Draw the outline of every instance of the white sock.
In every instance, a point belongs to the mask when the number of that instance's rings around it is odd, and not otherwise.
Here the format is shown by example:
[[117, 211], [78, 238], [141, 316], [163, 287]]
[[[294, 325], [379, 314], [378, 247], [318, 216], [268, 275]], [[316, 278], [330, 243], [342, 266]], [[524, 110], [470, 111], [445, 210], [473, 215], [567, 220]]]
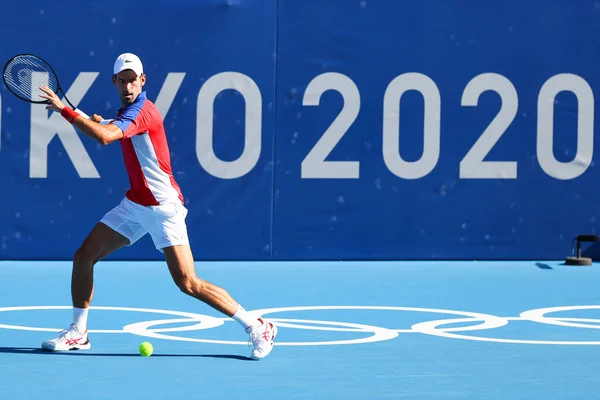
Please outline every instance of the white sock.
[[242, 325], [246, 329], [253, 326], [258, 326], [261, 324], [256, 317], [249, 313], [239, 304], [236, 313], [231, 318], [236, 321]]
[[73, 307], [73, 323], [76, 327], [78, 331], [82, 334], [86, 332], [87, 328], [87, 326], [88, 308], [79, 308]]

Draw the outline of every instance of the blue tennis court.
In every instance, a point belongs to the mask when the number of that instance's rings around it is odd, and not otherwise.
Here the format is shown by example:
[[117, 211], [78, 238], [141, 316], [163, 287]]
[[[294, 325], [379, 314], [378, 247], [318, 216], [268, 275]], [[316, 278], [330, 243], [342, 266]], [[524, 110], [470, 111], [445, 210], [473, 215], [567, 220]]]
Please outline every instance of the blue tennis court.
[[[100, 262], [96, 267], [95, 292], [89, 319], [91, 350], [49, 354], [39, 350], [40, 343], [70, 323], [70, 262], [0, 262], [0, 399], [61, 399], [66, 396], [98, 399], [137, 398], [167, 399], [184, 398], [239, 399], [256, 398], [314, 398], [493, 399], [587, 399], [595, 397], [600, 379], [595, 369], [600, 352], [600, 314], [597, 267], [568, 267], [559, 262], [251, 262], [199, 262], [196, 266], [199, 276], [226, 288], [244, 306], [276, 321], [280, 329], [272, 355], [261, 361], [250, 361], [246, 335], [237, 324], [177, 290], [163, 262]], [[149, 340], [155, 348], [152, 357], [139, 356], [138, 345]]]

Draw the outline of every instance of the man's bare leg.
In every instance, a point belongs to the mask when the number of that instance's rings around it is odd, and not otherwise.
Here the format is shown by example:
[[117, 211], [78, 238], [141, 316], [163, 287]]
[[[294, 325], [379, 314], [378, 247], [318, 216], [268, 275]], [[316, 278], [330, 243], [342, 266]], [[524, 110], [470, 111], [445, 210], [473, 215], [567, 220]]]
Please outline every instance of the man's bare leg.
[[248, 312], [235, 301], [224, 289], [197, 277], [192, 253], [188, 244], [168, 247], [163, 249], [170, 272], [176, 284], [182, 292], [198, 299], [231, 318], [243, 326], [253, 344], [253, 348], [250, 357], [254, 359], [261, 359], [267, 356], [272, 350], [277, 332], [277, 328], [272, 322], [266, 321]]
[[197, 277], [192, 253], [189, 245], [179, 245], [168, 247], [163, 249], [170, 272], [176, 284], [182, 292], [191, 296], [205, 303], [213, 308], [230, 317], [241, 325], [249, 335], [253, 344], [253, 348], [250, 357], [254, 359], [261, 359], [265, 357], [271, 352], [277, 332], [277, 327], [272, 323], [249, 313], [234, 300], [226, 290], [211, 283]]
[[211, 283], [198, 278], [196, 274], [193, 256], [190, 247], [186, 245], [181, 245], [164, 248], [163, 250], [172, 277], [175, 283], [182, 292], [200, 300], [227, 316], [231, 317], [237, 312], [239, 305], [230, 295], [226, 290]]
[[129, 244], [129, 240], [119, 233], [113, 230], [103, 223], [98, 223], [93, 229], [84, 241], [79, 249], [74, 254], [71, 284], [71, 291], [73, 306], [82, 309], [87, 309], [91, 302], [93, 294], [93, 278], [94, 266], [97, 262], [106, 257], [115, 251]]
[[129, 244], [129, 240], [102, 223], [98, 223], [93, 229], [74, 255], [71, 285], [71, 290], [73, 306], [73, 322], [68, 330], [63, 331], [55, 338], [42, 342], [42, 349], [50, 351], [63, 351], [81, 349], [89, 349], [91, 345], [87, 333], [87, 313], [93, 294], [93, 270], [96, 263], [118, 249]]

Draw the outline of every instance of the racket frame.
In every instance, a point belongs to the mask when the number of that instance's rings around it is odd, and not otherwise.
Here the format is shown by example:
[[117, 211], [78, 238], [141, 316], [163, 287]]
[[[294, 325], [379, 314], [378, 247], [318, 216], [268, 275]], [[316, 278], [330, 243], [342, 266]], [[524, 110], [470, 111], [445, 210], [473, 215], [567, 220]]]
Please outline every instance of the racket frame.
[[6, 81], [6, 70], [10, 63], [17, 58], [27, 56], [33, 57], [45, 64], [49, 68], [48, 72], [53, 74], [57, 84], [56, 94], [62, 93], [63, 97], [73, 110], [77, 109], [70, 101], [67, 97], [65, 92], [62, 88], [60, 81], [57, 74], [54, 69], [46, 60], [39, 56], [35, 54], [27, 53], [22, 53], [14, 56], [9, 59], [4, 66], [3, 71], [2, 77], [5, 85], [12, 94], [21, 99], [30, 103], [39, 104], [51, 104], [50, 100], [40, 100], [38, 101], [26, 98], [16, 93]]

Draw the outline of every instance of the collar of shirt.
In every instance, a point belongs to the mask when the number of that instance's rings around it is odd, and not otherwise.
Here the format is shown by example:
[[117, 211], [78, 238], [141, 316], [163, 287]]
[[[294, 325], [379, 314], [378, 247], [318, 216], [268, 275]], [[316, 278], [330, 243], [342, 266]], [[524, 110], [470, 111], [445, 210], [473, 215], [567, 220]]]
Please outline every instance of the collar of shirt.
[[129, 107], [130, 107], [139, 102], [142, 102], [146, 100], [146, 92], [144, 91], [142, 91], [137, 97], [134, 102], [130, 104], [125, 107], [122, 107], [118, 109], [118, 112], [121, 113]]

